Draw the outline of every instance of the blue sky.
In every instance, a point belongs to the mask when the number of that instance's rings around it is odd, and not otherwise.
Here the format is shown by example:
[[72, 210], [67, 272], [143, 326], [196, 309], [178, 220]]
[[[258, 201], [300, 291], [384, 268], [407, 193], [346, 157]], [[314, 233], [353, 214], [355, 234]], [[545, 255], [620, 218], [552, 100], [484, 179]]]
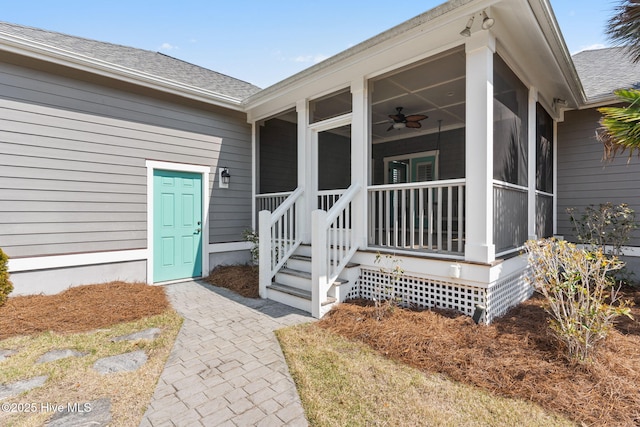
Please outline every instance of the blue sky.
[[[375, 0], [324, 0], [320, 1], [290, 0], [269, 1], [261, 0], [209, 1], [85, 0], [4, 0], [0, 12], [0, 20], [164, 53], [265, 87], [426, 11], [440, 4], [444, 0], [426, 0], [411, 2], [394, 2]], [[587, 48], [607, 46], [604, 27], [619, 0], [550, 0], [570, 51], [574, 53]]]

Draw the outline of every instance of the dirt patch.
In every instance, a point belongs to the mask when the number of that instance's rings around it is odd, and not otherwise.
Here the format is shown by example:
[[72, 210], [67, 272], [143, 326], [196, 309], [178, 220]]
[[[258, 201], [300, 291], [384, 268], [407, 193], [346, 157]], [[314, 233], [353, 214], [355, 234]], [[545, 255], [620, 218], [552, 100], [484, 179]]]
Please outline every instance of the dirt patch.
[[[588, 366], [571, 366], [563, 357], [560, 348], [548, 333], [547, 316], [543, 308], [543, 299], [535, 297], [519, 306], [489, 326], [477, 325], [467, 316], [431, 311], [413, 311], [396, 308], [377, 321], [375, 308], [363, 303], [345, 303], [336, 307], [317, 324], [322, 327], [367, 344], [386, 356], [428, 372], [441, 372], [455, 380], [476, 385], [499, 395], [530, 400], [549, 410], [565, 414], [578, 422], [601, 426], [636, 426], [640, 424], [640, 350], [640, 328], [637, 320], [621, 322], [598, 354], [595, 363]], [[640, 297], [639, 291], [627, 291], [631, 299]], [[640, 308], [636, 306], [633, 310], [635, 319], [640, 319]]]
[[65, 333], [88, 331], [159, 314], [168, 309], [170, 305], [163, 288], [158, 286], [151, 286], [141, 283], [110, 282], [106, 283], [74, 287], [56, 295], [12, 296], [0, 309], [0, 339], [18, 335], [26, 335], [46, 331]]
[[245, 265], [231, 265], [227, 266], [217, 266], [205, 280], [212, 285], [227, 288], [237, 293], [242, 296], [250, 298], [259, 298], [258, 279], [259, 281], [259, 271], [257, 266]]

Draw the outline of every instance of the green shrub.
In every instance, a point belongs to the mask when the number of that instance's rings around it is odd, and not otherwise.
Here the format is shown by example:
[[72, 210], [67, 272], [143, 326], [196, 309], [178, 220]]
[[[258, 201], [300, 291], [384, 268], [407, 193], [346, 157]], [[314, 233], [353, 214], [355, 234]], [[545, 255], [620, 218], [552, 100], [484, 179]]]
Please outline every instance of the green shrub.
[[[578, 243], [584, 244], [590, 250], [600, 249], [606, 254], [619, 257], [623, 254], [622, 247], [629, 241], [634, 230], [638, 228], [634, 210], [624, 203], [614, 206], [611, 202], [598, 205], [589, 205], [580, 213], [574, 208], [567, 209]], [[617, 281], [624, 284], [634, 285], [634, 273], [623, 266], [610, 274]]]
[[525, 246], [529, 256], [529, 263], [532, 270], [532, 285], [550, 302], [547, 310], [551, 317], [549, 321], [552, 332], [566, 347], [568, 359], [573, 362], [584, 362], [589, 360], [593, 352], [611, 330], [615, 318], [621, 315], [631, 316], [629, 306], [631, 302], [621, 300], [609, 273], [622, 267], [624, 263], [616, 258], [605, 256], [601, 248], [593, 252], [577, 248], [575, 244], [553, 239], [545, 239], [537, 241], [528, 241]]
[[606, 246], [610, 247], [608, 253], [618, 257], [623, 254], [621, 249], [630, 239], [633, 232], [638, 226], [635, 217], [635, 211], [624, 203], [615, 206], [611, 203], [604, 203], [597, 206], [591, 205], [587, 206], [583, 212], [577, 212], [575, 208], [571, 208], [567, 209], [578, 242], [589, 246], [592, 248], [601, 248], [606, 253]]
[[4, 305], [7, 299], [9, 294], [13, 291], [13, 286], [9, 278], [8, 265], [8, 261], [9, 257], [0, 249], [0, 306]]
[[259, 237], [257, 232], [251, 229], [246, 229], [242, 231], [242, 236], [244, 240], [252, 244], [252, 247], [250, 248], [250, 252], [254, 266], [259, 264]]

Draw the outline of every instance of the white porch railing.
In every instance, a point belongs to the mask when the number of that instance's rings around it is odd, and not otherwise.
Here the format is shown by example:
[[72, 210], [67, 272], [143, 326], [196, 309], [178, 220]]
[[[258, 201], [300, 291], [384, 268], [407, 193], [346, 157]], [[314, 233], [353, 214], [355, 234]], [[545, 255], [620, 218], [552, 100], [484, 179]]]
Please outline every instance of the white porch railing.
[[346, 189], [336, 189], [332, 190], [326, 190], [318, 191], [318, 209], [326, 211], [329, 211], [332, 207], [337, 201], [346, 191]]
[[493, 187], [494, 209], [494, 231], [493, 236], [496, 254], [496, 257], [516, 251], [524, 244], [528, 237], [528, 188], [523, 186], [516, 185], [501, 181], [494, 180]]
[[256, 195], [256, 206], [257, 212], [267, 210], [273, 212], [293, 193], [290, 191], [288, 192], [268, 193], [264, 194], [260, 194]]
[[300, 230], [296, 223], [296, 216], [298, 208], [298, 202], [304, 191], [299, 187], [281, 203], [276, 210], [272, 213], [267, 210], [260, 211], [259, 216], [259, 290], [261, 298], [266, 298], [266, 289], [275, 275], [301, 243]]
[[369, 187], [369, 225], [368, 242], [369, 246], [392, 248], [396, 250], [409, 250], [443, 252], [458, 255], [464, 254], [464, 199], [465, 179], [448, 180], [374, 186]]
[[329, 211], [317, 210], [312, 213], [312, 315], [320, 318], [322, 303], [327, 299], [331, 287], [358, 248], [353, 231], [353, 223], [359, 219], [353, 217], [352, 202], [361, 189], [360, 184], [352, 184], [333, 205]]

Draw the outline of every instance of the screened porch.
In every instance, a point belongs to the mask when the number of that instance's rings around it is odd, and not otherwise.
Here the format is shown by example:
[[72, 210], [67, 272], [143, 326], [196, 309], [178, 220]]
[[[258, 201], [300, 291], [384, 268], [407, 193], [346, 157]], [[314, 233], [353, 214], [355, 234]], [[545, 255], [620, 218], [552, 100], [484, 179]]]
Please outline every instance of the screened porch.
[[[361, 210], [349, 209], [349, 216], [333, 227], [348, 228], [357, 225], [364, 236], [364, 249], [427, 254], [431, 256], [463, 259], [465, 255], [465, 240], [468, 224], [467, 164], [466, 105], [466, 57], [464, 49], [456, 48], [369, 80], [367, 84], [368, 100], [367, 132], [363, 135], [355, 131], [361, 125], [352, 121], [352, 93], [348, 88], [308, 101], [308, 110], [305, 115], [293, 109], [257, 123], [257, 152], [256, 213], [263, 210], [274, 211], [299, 187], [298, 182], [303, 174], [310, 177], [302, 199], [294, 208], [296, 218], [309, 228], [311, 211], [318, 209], [328, 211], [356, 180], [353, 170], [358, 161], [366, 170], [367, 180], [361, 185], [367, 199]], [[529, 219], [531, 207], [535, 203], [535, 234], [541, 237], [551, 235], [553, 228], [553, 120], [539, 104], [535, 103], [536, 148], [529, 147], [529, 124], [531, 104], [528, 90], [498, 54], [494, 54], [493, 75], [494, 88], [493, 123], [492, 241], [496, 256], [507, 255], [518, 250], [533, 233]], [[301, 130], [311, 132], [301, 154], [299, 142]], [[287, 226], [297, 228], [298, 220]]]

